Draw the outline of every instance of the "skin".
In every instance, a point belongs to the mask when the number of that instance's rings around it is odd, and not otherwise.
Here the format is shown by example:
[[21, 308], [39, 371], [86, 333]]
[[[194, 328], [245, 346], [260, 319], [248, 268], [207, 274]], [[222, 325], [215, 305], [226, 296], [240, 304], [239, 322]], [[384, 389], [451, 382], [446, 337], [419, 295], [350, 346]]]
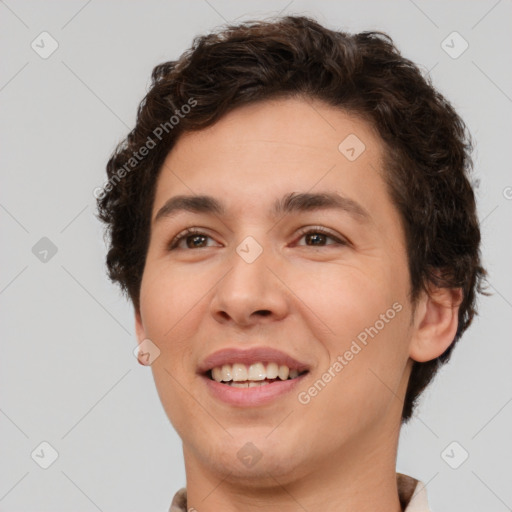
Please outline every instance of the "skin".
[[[207, 129], [182, 135], [164, 163], [157, 183], [149, 248], [141, 288], [141, 308], [134, 313], [138, 340], [149, 338], [162, 351], [151, 367], [163, 407], [183, 442], [189, 506], [201, 512], [270, 510], [275, 511], [400, 511], [395, 472], [396, 455], [403, 400], [413, 360], [426, 361], [437, 357], [449, 346], [455, 334], [460, 290], [432, 289], [430, 295], [422, 293], [414, 311], [408, 296], [410, 288], [404, 231], [383, 179], [382, 158], [384, 147], [378, 135], [367, 122], [315, 100], [295, 98], [263, 102], [236, 109]], [[231, 347], [273, 346], [310, 365], [311, 370], [297, 390], [262, 406], [241, 409], [215, 399], [195, 370], [200, 361], [216, 350]], [[357, 201], [371, 216], [366, 223], [344, 211], [331, 209], [294, 213], [276, 219], [268, 216], [273, 201], [292, 192], [335, 192]], [[396, 302], [403, 308], [308, 404], [300, 404], [296, 393], [308, 390], [351, 345], [359, 333], [376, 322]], [[208, 194], [226, 203], [227, 215], [185, 212], [153, 222], [158, 211], [169, 198], [181, 194]], [[350, 134], [355, 134], [367, 147], [355, 161], [349, 161], [337, 147]], [[250, 265], [234, 249], [249, 235], [261, 245], [263, 253]], [[207, 237], [194, 239], [202, 248], [182, 240], [178, 249], [168, 250], [171, 240], [188, 227], [199, 227]], [[236, 454], [249, 441], [262, 453], [258, 463], [246, 468]], [[339, 244], [331, 238], [301, 236], [300, 228], [322, 226], [348, 244]]]

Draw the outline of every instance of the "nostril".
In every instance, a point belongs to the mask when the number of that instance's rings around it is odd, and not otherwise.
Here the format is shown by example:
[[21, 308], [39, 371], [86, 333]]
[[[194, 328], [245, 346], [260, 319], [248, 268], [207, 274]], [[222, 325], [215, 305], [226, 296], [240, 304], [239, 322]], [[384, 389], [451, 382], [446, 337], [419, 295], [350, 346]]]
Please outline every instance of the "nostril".
[[271, 311], [267, 310], [259, 310], [255, 312], [255, 313], [261, 316], [265, 316], [265, 317], [270, 315], [271, 313]]

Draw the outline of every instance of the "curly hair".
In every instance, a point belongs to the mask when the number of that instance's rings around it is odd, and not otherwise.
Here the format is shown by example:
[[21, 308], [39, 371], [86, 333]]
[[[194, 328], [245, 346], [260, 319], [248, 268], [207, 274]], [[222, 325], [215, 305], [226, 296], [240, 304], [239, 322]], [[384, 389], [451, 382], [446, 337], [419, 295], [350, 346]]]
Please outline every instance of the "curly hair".
[[448, 360], [455, 345], [476, 314], [476, 293], [482, 293], [486, 273], [480, 259], [480, 232], [473, 190], [470, 182], [472, 141], [465, 124], [448, 101], [433, 87], [429, 77], [424, 77], [416, 65], [402, 56], [388, 35], [375, 31], [352, 34], [327, 29], [311, 18], [302, 16], [287, 16], [271, 20], [240, 23], [194, 38], [192, 46], [177, 60], [163, 63], [153, 68], [151, 88], [139, 106], [135, 127], [117, 147], [107, 163], [107, 182], [97, 195], [98, 218], [106, 224], [109, 246], [106, 262], [110, 279], [118, 283], [138, 311], [140, 289], [149, 241], [151, 216], [157, 179], [165, 158], [182, 133], [208, 127], [232, 110], [243, 105], [276, 98], [299, 97], [321, 100], [327, 104], [363, 118], [377, 130], [385, 146], [385, 177], [390, 197], [398, 209], [405, 234], [410, 278], [410, 297], [413, 306], [422, 290], [428, 292], [428, 284], [449, 288], [462, 288], [463, 296], [459, 309], [457, 332], [449, 348], [436, 359], [426, 362], [414, 362], [403, 406], [402, 422], [409, 419], [420, 395], [441, 365]]

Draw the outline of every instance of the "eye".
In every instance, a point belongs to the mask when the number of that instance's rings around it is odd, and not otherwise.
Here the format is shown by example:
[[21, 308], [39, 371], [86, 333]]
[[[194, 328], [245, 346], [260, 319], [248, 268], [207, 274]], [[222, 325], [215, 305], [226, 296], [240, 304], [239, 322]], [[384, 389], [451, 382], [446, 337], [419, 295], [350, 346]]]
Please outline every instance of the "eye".
[[[328, 245], [348, 245], [348, 242], [340, 238], [332, 233], [328, 230], [320, 226], [316, 226], [316, 227], [301, 229], [299, 241], [303, 237], [306, 243], [302, 244], [298, 243], [297, 245], [304, 245], [312, 247], [322, 247]], [[328, 240], [335, 242], [329, 244]]]
[[[168, 250], [181, 249], [188, 249], [201, 248], [208, 247], [208, 239], [213, 240], [210, 236], [195, 228], [187, 228], [172, 239], [168, 246]], [[182, 245], [185, 244], [185, 247]]]
[[[212, 238], [199, 229], [195, 228], [187, 228], [172, 239], [168, 246], [168, 250], [183, 249], [199, 249], [213, 246], [215, 242]], [[348, 245], [347, 241], [335, 235], [327, 229], [320, 226], [301, 229], [299, 240], [304, 239], [305, 243], [297, 243], [298, 246], [323, 247], [329, 245]]]

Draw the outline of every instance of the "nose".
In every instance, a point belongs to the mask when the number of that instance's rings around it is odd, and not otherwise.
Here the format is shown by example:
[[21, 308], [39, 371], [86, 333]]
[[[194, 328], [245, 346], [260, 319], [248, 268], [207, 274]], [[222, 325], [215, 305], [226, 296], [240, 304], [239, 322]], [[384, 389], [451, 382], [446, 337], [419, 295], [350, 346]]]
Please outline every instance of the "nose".
[[256, 324], [269, 323], [282, 319], [288, 314], [290, 298], [286, 288], [278, 277], [278, 272], [271, 267], [276, 267], [270, 260], [270, 250], [264, 250], [255, 261], [247, 262], [234, 250], [228, 262], [230, 269], [215, 287], [210, 306], [211, 314], [217, 322], [224, 324], [231, 324], [240, 327], [249, 327]]

